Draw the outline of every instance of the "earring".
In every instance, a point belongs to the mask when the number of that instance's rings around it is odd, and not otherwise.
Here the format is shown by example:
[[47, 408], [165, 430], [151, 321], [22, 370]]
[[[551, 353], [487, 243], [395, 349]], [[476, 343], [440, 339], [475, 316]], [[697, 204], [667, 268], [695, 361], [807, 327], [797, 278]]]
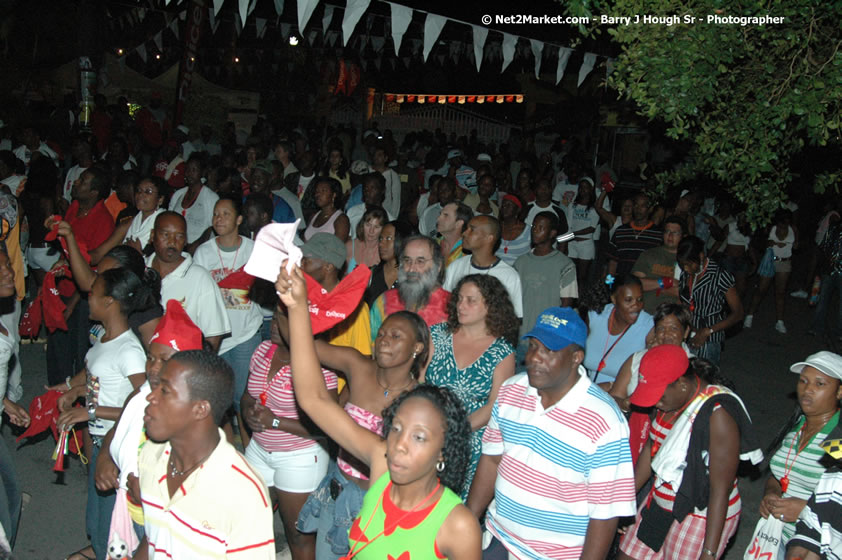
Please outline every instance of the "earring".
[[445, 463], [443, 460], [439, 460], [436, 466], [436, 469], [438, 473], [442, 473], [444, 471], [445, 467]]
[[417, 352], [413, 352], [412, 358], [415, 359], [417, 355]]

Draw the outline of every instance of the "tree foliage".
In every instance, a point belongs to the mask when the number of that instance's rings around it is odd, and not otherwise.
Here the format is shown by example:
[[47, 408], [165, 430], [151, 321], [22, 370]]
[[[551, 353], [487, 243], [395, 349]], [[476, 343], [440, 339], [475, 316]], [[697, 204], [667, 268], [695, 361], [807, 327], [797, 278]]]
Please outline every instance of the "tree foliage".
[[[667, 122], [670, 137], [694, 142], [693, 156], [687, 167], [664, 178], [669, 181], [691, 174], [707, 175], [728, 185], [735, 197], [746, 205], [750, 223], [762, 226], [786, 198], [786, 189], [793, 179], [792, 163], [804, 153], [805, 146], [839, 146], [842, 112], [842, 2], [822, 2], [818, 0], [738, 1], [690, 0], [683, 2], [665, 2], [658, 0], [618, 0], [610, 2], [566, 0], [568, 13], [621, 16], [661, 15], [696, 16], [696, 22], [673, 25], [643, 24], [620, 25], [606, 30], [622, 49], [609, 83], [624, 97], [635, 102], [641, 115]], [[743, 17], [777, 16], [785, 18], [781, 24], [719, 24], [707, 22], [707, 15]], [[838, 188], [841, 162], [835, 161], [826, 172], [816, 174], [813, 186], [817, 192]]]

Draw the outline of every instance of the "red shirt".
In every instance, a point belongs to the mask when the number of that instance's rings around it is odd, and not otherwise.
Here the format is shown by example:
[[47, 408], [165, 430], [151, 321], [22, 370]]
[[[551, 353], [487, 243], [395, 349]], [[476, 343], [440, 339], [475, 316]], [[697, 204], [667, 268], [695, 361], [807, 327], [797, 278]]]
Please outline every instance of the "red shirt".
[[74, 200], [65, 215], [64, 220], [70, 224], [76, 238], [80, 245], [84, 244], [85, 248], [90, 251], [98, 247], [111, 236], [115, 227], [113, 218], [102, 200], [98, 201], [94, 207], [84, 216], [77, 217], [79, 210], [79, 202]]
[[[447, 321], [447, 306], [451, 293], [439, 287], [432, 293], [426, 306], [416, 312], [426, 323], [430, 327], [435, 324], [442, 322]], [[387, 290], [384, 294], [384, 304], [386, 317], [394, 312], [407, 309], [401, 301], [400, 302], [398, 288]]]

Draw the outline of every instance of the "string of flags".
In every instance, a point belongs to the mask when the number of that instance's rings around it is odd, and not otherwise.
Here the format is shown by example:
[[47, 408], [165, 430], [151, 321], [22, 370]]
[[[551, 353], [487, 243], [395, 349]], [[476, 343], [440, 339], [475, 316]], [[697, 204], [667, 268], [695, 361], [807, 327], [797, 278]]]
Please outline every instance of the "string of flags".
[[414, 103], [425, 104], [423, 103], [456, 104], [475, 103], [479, 104], [488, 103], [523, 103], [524, 99], [524, 94], [518, 94], [464, 95], [454, 95], [450, 94], [442, 95], [416, 94], [390, 93], [383, 93], [385, 101], [390, 103], [394, 102], [399, 103]]
[[[272, 32], [280, 34], [284, 41], [305, 40], [313, 47], [320, 35], [325, 47], [349, 47], [358, 49], [361, 55], [369, 46], [374, 57], [361, 56], [361, 64], [364, 70], [372, 62], [380, 70], [383, 57], [387, 56], [393, 68], [397, 59], [408, 68], [412, 58], [420, 58], [426, 63], [435, 50], [435, 58], [441, 65], [448, 58], [457, 64], [462, 59], [472, 57], [478, 73], [483, 64], [500, 61], [501, 74], [516, 57], [524, 59], [533, 58], [536, 79], [545, 78], [558, 85], [566, 71], [573, 48], [490, 29], [482, 26], [384, 0], [376, 0], [389, 5], [390, 13], [384, 26], [384, 35], [372, 35], [372, 24], [374, 19], [382, 16], [367, 12], [373, 0], [347, 0], [345, 7], [325, 3], [323, 16], [317, 24], [310, 21], [321, 0], [296, 0], [297, 24], [280, 21], [288, 0], [273, 0], [276, 22], [264, 17], [253, 16], [256, 38], [263, 38]], [[612, 71], [614, 59], [587, 52], [578, 71], [577, 86], [581, 85], [594, 68], [599, 59], [605, 59], [606, 76]], [[236, 32], [240, 36], [254, 11], [258, 0], [238, 0], [238, 8], [234, 15]], [[163, 29], [133, 49], [146, 63], [147, 57], [146, 43], [151, 39], [160, 52], [162, 45], [162, 34], [167, 28], [178, 38], [178, 20], [173, 17]], [[443, 29], [447, 26], [459, 25], [470, 28], [471, 41], [453, 40], [439, 40]], [[220, 23], [218, 16], [224, 0], [214, 0], [208, 9], [208, 21], [212, 33], [216, 32]], [[422, 38], [404, 38], [415, 13], [424, 18]], [[146, 10], [137, 8], [119, 20], [120, 26], [144, 19]], [[341, 30], [330, 29], [331, 24], [340, 11], [342, 15]], [[394, 57], [387, 52], [386, 41], [391, 36]], [[364, 20], [364, 32], [353, 34]], [[177, 16], [184, 21], [186, 9]], [[490, 34], [500, 39], [492, 41], [488, 40]], [[404, 57], [399, 54], [405, 44]], [[178, 4], [188, 5], [182, 0], [178, 0]]]

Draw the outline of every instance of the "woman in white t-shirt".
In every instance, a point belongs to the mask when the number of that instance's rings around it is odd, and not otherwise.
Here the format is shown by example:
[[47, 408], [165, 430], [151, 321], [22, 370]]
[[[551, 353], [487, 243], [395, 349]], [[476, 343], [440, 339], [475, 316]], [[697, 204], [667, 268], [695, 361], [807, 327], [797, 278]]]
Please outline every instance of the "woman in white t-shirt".
[[213, 211], [218, 195], [202, 183], [204, 168], [203, 160], [197, 155], [190, 158], [185, 165], [185, 180], [186, 186], [176, 191], [169, 203], [169, 210], [179, 213], [185, 218], [187, 229], [187, 239], [189, 244], [196, 244], [208, 228], [212, 226]]
[[776, 330], [783, 335], [787, 333], [784, 321], [784, 306], [786, 294], [786, 288], [791, 271], [793, 249], [798, 247], [798, 239], [796, 229], [791, 225], [792, 211], [781, 209], [775, 213], [774, 224], [769, 233], [767, 247], [771, 248], [774, 254], [774, 262], [775, 274], [773, 278], [760, 276], [758, 286], [744, 320], [744, 328], [750, 328], [753, 323], [753, 316], [759, 307], [767, 292], [774, 277], [775, 290]]
[[[238, 415], [242, 395], [245, 390], [249, 371], [249, 363], [254, 352], [261, 341], [260, 330], [263, 323], [263, 315], [259, 306], [248, 298], [249, 286], [245, 278], [243, 282], [234, 287], [220, 287], [227, 314], [231, 325], [231, 335], [220, 342], [219, 354], [232, 368], [235, 374], [235, 389], [233, 404]], [[215, 282], [220, 283], [233, 273], [240, 272], [251, 255], [254, 245], [252, 239], [239, 235], [238, 229], [243, 220], [241, 202], [237, 196], [224, 196], [216, 202], [213, 213], [213, 229], [217, 236], [199, 246], [196, 250], [193, 258], [195, 263], [208, 270]], [[244, 445], [248, 444], [248, 437], [243, 429], [243, 422], [240, 422]]]
[[578, 194], [572, 203], [565, 208], [569, 231], [575, 235], [574, 239], [568, 243], [568, 255], [576, 264], [580, 287], [587, 282], [590, 266], [595, 257], [595, 233], [599, 225], [599, 215], [594, 207], [595, 193], [593, 180], [588, 177], [583, 177], [579, 183]]
[[[145, 381], [146, 355], [143, 346], [129, 327], [128, 316], [134, 309], [148, 306], [150, 301], [159, 296], [149, 287], [148, 278], [140, 278], [127, 268], [114, 268], [101, 273], [95, 280], [88, 299], [91, 319], [102, 323], [104, 328], [86, 355], [86, 368], [68, 381], [69, 389], [58, 399], [59, 417], [57, 421], [59, 429], [68, 429], [85, 421], [93, 442], [90, 465], [95, 465], [105, 435], [118, 419], [127, 397]], [[95, 484], [95, 469], [90, 467], [88, 477], [88, 495], [86, 513], [86, 530], [91, 539], [91, 548], [82, 550], [78, 554], [90, 556], [92, 551], [98, 559], [105, 557], [115, 496], [113, 492], [106, 494], [98, 493]], [[73, 402], [85, 396], [86, 407], [73, 407]]]

